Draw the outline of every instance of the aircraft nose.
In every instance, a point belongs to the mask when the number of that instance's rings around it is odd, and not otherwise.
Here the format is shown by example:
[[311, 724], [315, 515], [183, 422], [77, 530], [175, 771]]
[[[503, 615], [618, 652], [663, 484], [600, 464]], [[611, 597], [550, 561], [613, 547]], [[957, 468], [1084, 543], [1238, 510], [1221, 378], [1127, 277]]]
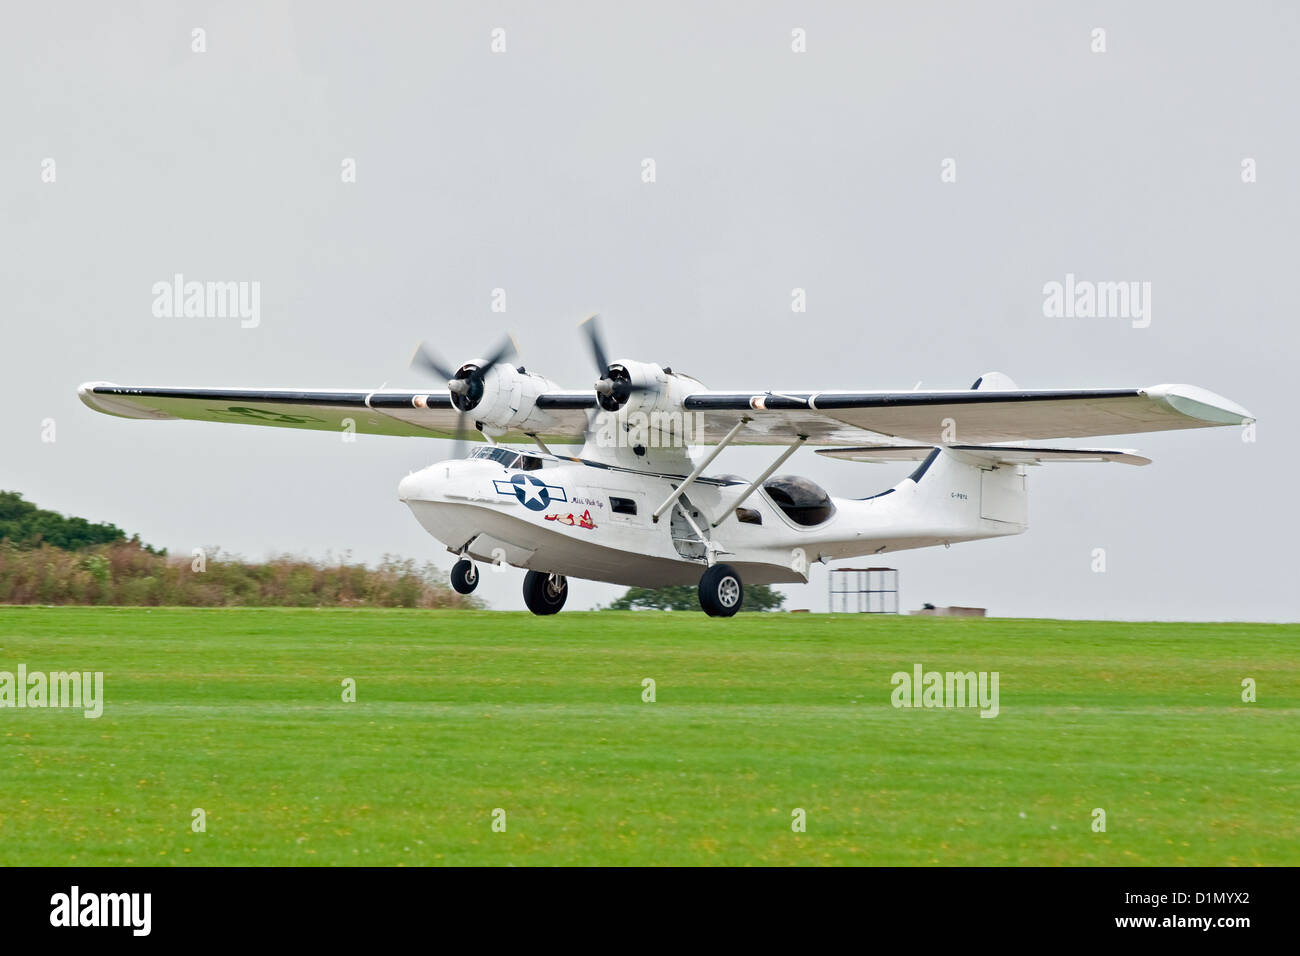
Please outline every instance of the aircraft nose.
[[406, 475], [399, 483], [398, 490], [398, 499], [404, 502], [409, 500], [417, 495], [419, 486], [419, 472]]
[[398, 496], [400, 501], [419, 500], [428, 500], [440, 497], [447, 480], [450, 476], [449, 470], [450, 462], [440, 462], [409, 474], [400, 480], [398, 487]]

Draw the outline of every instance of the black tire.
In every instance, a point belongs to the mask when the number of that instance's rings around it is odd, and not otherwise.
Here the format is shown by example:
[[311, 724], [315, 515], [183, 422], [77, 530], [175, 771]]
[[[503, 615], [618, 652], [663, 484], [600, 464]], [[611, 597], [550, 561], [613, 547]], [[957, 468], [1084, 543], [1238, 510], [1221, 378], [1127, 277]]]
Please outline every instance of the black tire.
[[479, 573], [477, 567], [471, 560], [462, 558], [454, 564], [450, 574], [450, 584], [456, 592], [463, 595], [468, 595], [475, 590], [479, 581]]
[[734, 568], [727, 564], [716, 564], [709, 568], [701, 578], [699, 586], [699, 599], [702, 609], [710, 616], [719, 616], [726, 617], [734, 615], [743, 604], [743, 588], [738, 574]]
[[554, 614], [561, 610], [565, 603], [568, 591], [567, 578], [561, 575], [529, 570], [525, 576], [523, 587], [523, 594], [526, 605], [531, 612], [537, 615], [545, 615]]

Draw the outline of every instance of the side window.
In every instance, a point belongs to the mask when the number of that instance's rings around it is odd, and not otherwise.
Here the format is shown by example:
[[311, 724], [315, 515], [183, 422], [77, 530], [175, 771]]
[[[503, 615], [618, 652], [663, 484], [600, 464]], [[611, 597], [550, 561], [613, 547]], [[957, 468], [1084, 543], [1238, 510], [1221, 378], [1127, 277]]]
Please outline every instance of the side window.
[[518, 466], [521, 470], [528, 471], [540, 470], [542, 466], [542, 459], [530, 456], [521, 456], [520, 463]]
[[637, 505], [635, 500], [627, 498], [611, 496], [609, 500], [612, 513], [628, 515], [637, 515]]
[[736, 509], [736, 516], [739, 522], [760, 525], [762, 524], [762, 516], [760, 512], [755, 509], [741, 507]]
[[809, 479], [797, 476], [777, 476], [766, 481], [762, 486], [767, 495], [793, 523], [805, 527], [811, 527], [825, 522], [834, 514], [835, 508], [830, 496], [820, 487]]

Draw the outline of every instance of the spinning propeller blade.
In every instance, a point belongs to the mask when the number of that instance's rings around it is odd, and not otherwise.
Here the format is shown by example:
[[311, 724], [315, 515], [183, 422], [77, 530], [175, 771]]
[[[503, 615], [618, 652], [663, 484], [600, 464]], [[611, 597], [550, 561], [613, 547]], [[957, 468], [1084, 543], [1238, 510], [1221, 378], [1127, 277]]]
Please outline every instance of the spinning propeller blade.
[[453, 454], [455, 458], [464, 458], [474, 430], [469, 427], [469, 414], [477, 405], [482, 395], [484, 378], [493, 367], [517, 354], [517, 346], [512, 336], [508, 335], [487, 360], [466, 363], [454, 372], [433, 350], [427, 343], [419, 343], [412, 357], [410, 366], [445, 381], [452, 396], [452, 403], [459, 411], [453, 444]]
[[446, 381], [452, 379], [454, 374], [432, 351], [425, 343], [421, 342], [416, 348], [410, 362], [410, 367], [420, 369]]
[[580, 325], [587, 334], [589, 345], [600, 376], [594, 385], [599, 403], [606, 411], [616, 411], [627, 402], [632, 394], [653, 390], [651, 386], [632, 383], [627, 369], [620, 365], [610, 365], [599, 327], [599, 315], [593, 312]]

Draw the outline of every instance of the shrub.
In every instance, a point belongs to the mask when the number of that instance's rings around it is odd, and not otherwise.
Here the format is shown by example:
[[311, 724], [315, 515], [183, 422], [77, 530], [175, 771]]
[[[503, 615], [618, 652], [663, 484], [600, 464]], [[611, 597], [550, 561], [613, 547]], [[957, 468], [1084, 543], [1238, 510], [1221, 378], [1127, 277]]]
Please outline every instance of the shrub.
[[258, 564], [209, 548], [204, 572], [193, 571], [190, 557], [171, 558], [142, 546], [138, 540], [117, 540], [70, 551], [41, 542], [31, 547], [8, 539], [0, 541], [0, 603], [163, 605], [196, 606], [360, 606], [440, 608], [479, 607], [481, 602], [455, 593], [435, 566], [386, 555], [376, 569], [363, 564], [313, 560], [284, 554]]

